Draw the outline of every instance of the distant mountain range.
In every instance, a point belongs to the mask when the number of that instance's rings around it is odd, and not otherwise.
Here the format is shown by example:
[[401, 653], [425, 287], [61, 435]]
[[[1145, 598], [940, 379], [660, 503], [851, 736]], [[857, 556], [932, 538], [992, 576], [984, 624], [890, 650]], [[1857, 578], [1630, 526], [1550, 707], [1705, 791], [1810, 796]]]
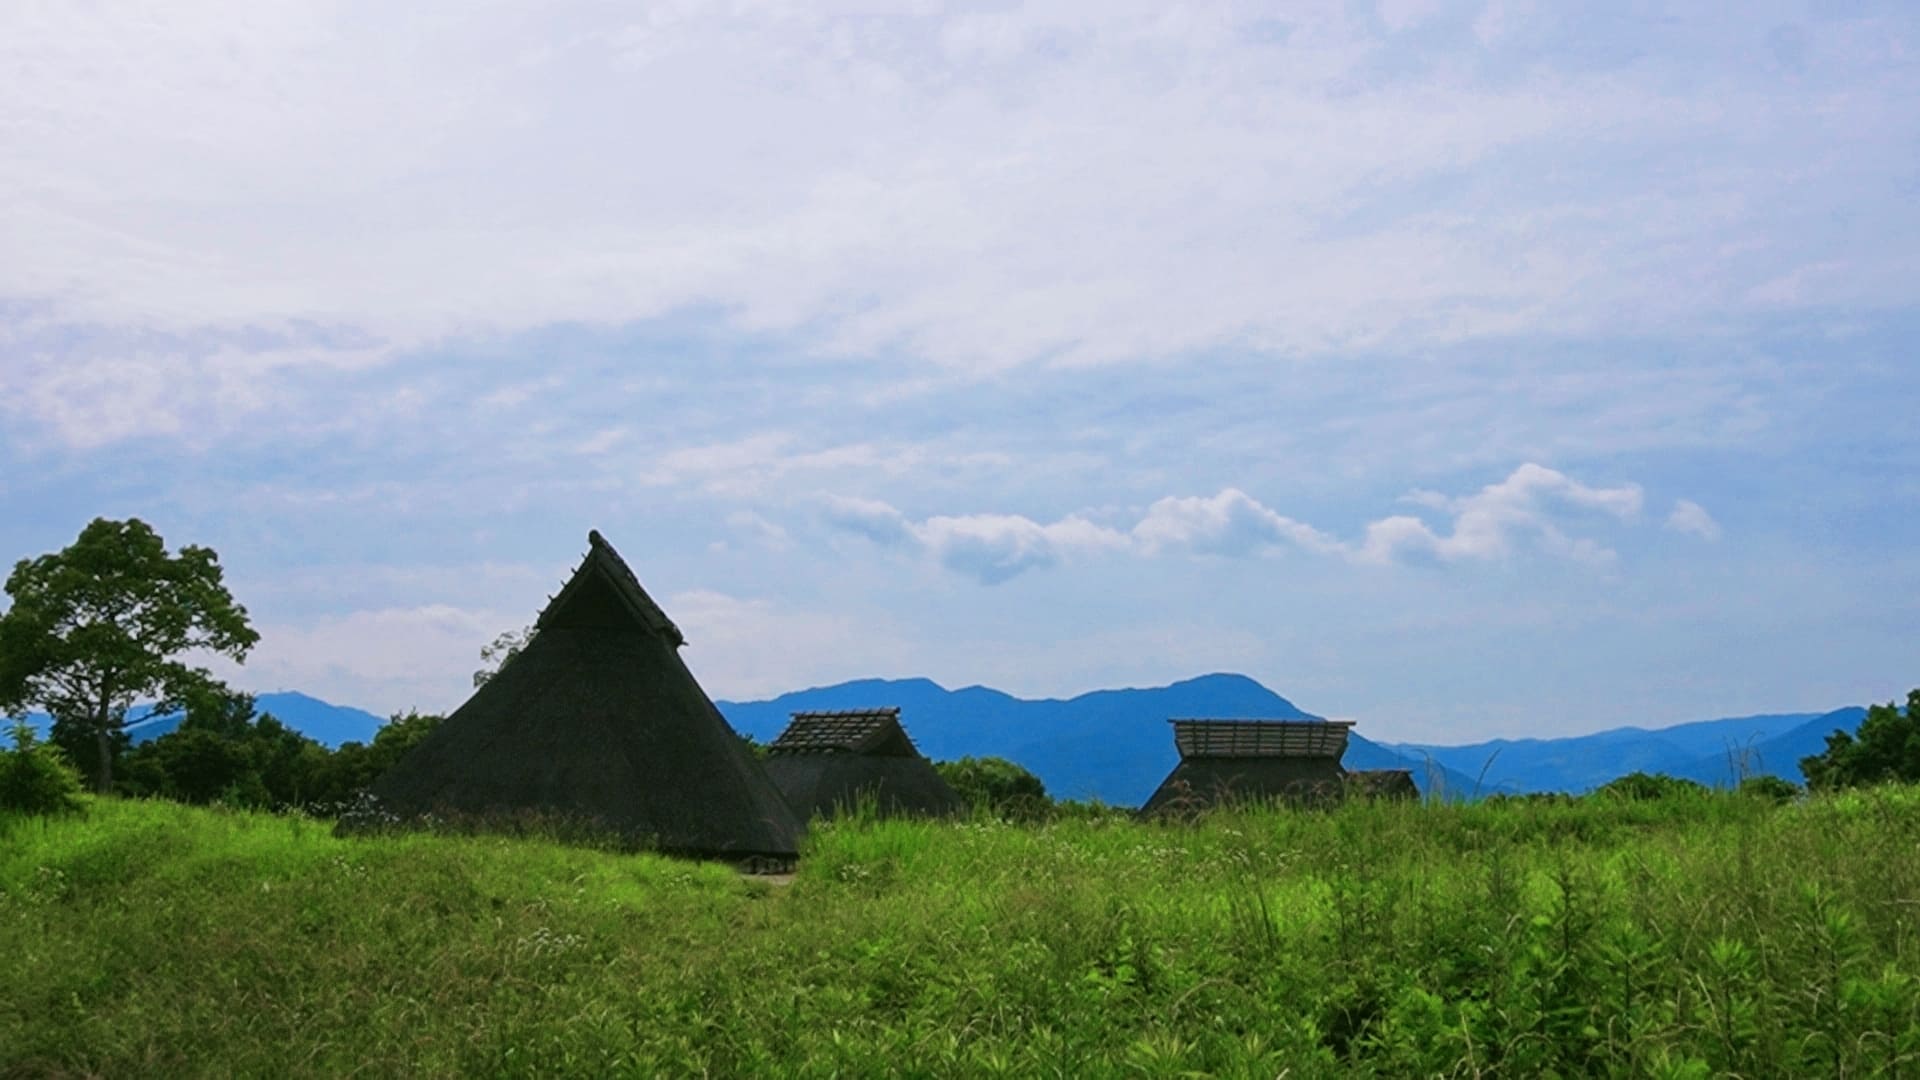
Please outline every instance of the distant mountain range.
[[1460, 746], [1389, 744], [1392, 750], [1413, 757], [1425, 756], [1477, 779], [1480, 790], [1513, 792], [1586, 791], [1631, 771], [1662, 773], [1723, 787], [1746, 775], [1769, 774], [1804, 783], [1798, 761], [1825, 750], [1827, 735], [1837, 729], [1855, 732], [1867, 711], [1862, 707], [1849, 707], [1825, 713], [1771, 714], [1686, 723], [1663, 729], [1624, 727], [1583, 736], [1548, 739], [1495, 740]]
[[[255, 699], [256, 713], [272, 715], [286, 725], [332, 749], [349, 741], [369, 742], [386, 719], [360, 709], [335, 705], [298, 692], [259, 694]], [[130, 714], [128, 733], [134, 743], [144, 743], [176, 730], [184, 717], [179, 713], [153, 717], [145, 707], [136, 707]], [[29, 714], [28, 720], [43, 737], [51, 724], [45, 714]]]
[[[1238, 674], [1211, 674], [1161, 687], [1096, 691], [1067, 699], [1022, 699], [981, 685], [950, 690], [928, 679], [861, 680], [788, 693], [771, 700], [715, 703], [736, 730], [765, 742], [777, 736], [793, 711], [896, 706], [920, 750], [935, 759], [996, 755], [1018, 762], [1039, 775], [1056, 797], [1097, 798], [1118, 805], [1136, 805], [1146, 798], [1178, 760], [1166, 721], [1173, 717], [1317, 719], [1252, 679]], [[1685, 723], [1662, 729], [1624, 727], [1575, 737], [1489, 741], [1459, 746], [1374, 742], [1355, 732], [1343, 761], [1349, 769], [1409, 768], [1421, 789], [1457, 795], [1587, 790], [1635, 770], [1681, 776], [1714, 785], [1727, 785], [1740, 775], [1771, 774], [1802, 782], [1799, 759], [1823, 751], [1828, 732], [1856, 730], [1866, 710], [1854, 706], [1825, 713], [1773, 714]], [[370, 741], [384, 718], [291, 691], [258, 695], [255, 707], [328, 746]], [[128, 726], [135, 743], [150, 740], [177, 728], [180, 717], [144, 717]], [[30, 717], [44, 733], [45, 716]]]
[[[715, 702], [735, 729], [765, 742], [779, 734], [794, 711], [900, 706], [902, 722], [923, 753], [935, 759], [996, 755], [1019, 763], [1040, 777], [1054, 796], [1132, 805], [1142, 803], [1178, 761], [1167, 719], [1175, 717], [1318, 719], [1252, 679], [1237, 674], [1212, 674], [1157, 688], [1096, 691], [1068, 699], [1028, 700], [978, 685], [950, 691], [927, 679], [863, 680], [785, 694], [766, 702]], [[1354, 734], [1343, 762], [1350, 769], [1407, 768], [1424, 790], [1436, 784], [1451, 792], [1469, 791], [1472, 780], [1441, 763], [1432, 766]]]

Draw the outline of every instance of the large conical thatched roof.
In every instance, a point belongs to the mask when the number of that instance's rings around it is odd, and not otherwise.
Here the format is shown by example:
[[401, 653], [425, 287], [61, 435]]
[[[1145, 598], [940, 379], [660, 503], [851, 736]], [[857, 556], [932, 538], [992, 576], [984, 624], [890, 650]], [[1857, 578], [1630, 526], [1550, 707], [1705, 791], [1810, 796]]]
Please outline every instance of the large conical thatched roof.
[[765, 770], [789, 803], [803, 817], [826, 816], [868, 803], [883, 815], [942, 816], [964, 812], [965, 804], [913, 744], [899, 720], [898, 707], [826, 712], [795, 712], [789, 725], [770, 746]]
[[1345, 773], [1341, 766], [1351, 721], [1175, 719], [1172, 723], [1181, 761], [1139, 811], [1145, 816], [1191, 812], [1226, 803], [1281, 800], [1297, 803], [1328, 803], [1342, 798]]
[[484, 817], [529, 812], [589, 821], [667, 851], [706, 856], [793, 856], [801, 826], [759, 765], [700, 688], [676, 652], [685, 639], [606, 540], [593, 531], [583, 563], [541, 614], [532, 640], [436, 730], [375, 784], [372, 792], [389, 807], [403, 814], [443, 812]]

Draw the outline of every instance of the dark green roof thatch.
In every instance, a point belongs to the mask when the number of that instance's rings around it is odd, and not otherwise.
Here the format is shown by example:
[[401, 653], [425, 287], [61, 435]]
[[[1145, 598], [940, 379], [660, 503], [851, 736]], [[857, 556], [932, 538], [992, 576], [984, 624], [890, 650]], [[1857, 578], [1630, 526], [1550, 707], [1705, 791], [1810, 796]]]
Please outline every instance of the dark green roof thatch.
[[1346, 775], [1349, 793], [1376, 799], [1403, 799], [1416, 800], [1420, 798], [1420, 793], [1410, 770], [1404, 769], [1349, 770]]
[[796, 854], [801, 826], [766, 775], [699, 686], [676, 651], [684, 638], [609, 544], [595, 531], [580, 567], [542, 613], [531, 641], [434, 732], [374, 785], [374, 795], [402, 815], [435, 812], [483, 817], [528, 812], [584, 820], [670, 852], [707, 856], [791, 856]]
[[1196, 811], [1224, 803], [1281, 801], [1316, 804], [1338, 801], [1343, 795], [1345, 773], [1341, 765], [1351, 721], [1178, 719], [1171, 721], [1182, 760], [1141, 808], [1143, 817]]
[[899, 708], [794, 713], [791, 723], [770, 746], [765, 770], [795, 811], [807, 817], [832, 815], [869, 802], [882, 815], [943, 816], [963, 812], [965, 803], [919, 752], [899, 721]]

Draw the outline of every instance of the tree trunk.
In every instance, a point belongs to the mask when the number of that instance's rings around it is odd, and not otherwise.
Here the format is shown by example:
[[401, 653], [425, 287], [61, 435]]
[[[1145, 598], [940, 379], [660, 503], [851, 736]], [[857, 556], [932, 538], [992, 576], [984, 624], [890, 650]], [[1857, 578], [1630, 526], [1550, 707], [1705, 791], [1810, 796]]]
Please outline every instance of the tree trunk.
[[109, 727], [110, 706], [103, 692], [99, 709], [94, 718], [94, 728], [99, 764], [99, 771], [96, 778], [96, 793], [103, 795], [111, 794], [112, 786], [112, 766], [113, 734]]
[[112, 738], [103, 722], [95, 728], [96, 742], [98, 750], [100, 769], [97, 777], [96, 790], [99, 794], [110, 794], [112, 786]]

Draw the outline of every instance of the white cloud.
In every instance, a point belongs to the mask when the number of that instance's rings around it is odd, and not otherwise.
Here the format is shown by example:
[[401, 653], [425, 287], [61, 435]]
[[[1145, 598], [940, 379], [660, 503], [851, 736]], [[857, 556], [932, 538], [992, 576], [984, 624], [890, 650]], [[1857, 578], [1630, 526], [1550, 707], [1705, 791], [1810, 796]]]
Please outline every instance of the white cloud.
[[1156, 501], [1131, 533], [1149, 554], [1177, 548], [1205, 554], [1244, 555], [1264, 547], [1290, 543], [1312, 552], [1333, 553], [1343, 550], [1339, 541], [1315, 528], [1277, 514], [1239, 490], [1229, 488], [1212, 497], [1169, 497]]
[[962, 516], [937, 516], [910, 527], [918, 542], [944, 566], [988, 584], [1002, 582], [1032, 568], [1052, 565], [1068, 554], [1101, 550], [1125, 549], [1129, 542], [1123, 534], [1074, 516], [1044, 525], [1018, 515], [978, 514]]
[[795, 474], [842, 471], [898, 475], [923, 461], [924, 451], [913, 445], [864, 442], [808, 447], [800, 437], [789, 431], [766, 431], [735, 440], [677, 448], [662, 455], [644, 470], [644, 481], [656, 484], [695, 483], [710, 493], [736, 497], [757, 495], [791, 479]]
[[1690, 500], [1682, 499], [1676, 501], [1665, 523], [1667, 529], [1711, 541], [1719, 539], [1722, 531], [1716, 520], [1699, 504]]
[[822, 502], [822, 514], [827, 523], [839, 529], [861, 535], [882, 546], [897, 546], [910, 542], [915, 536], [904, 516], [889, 504], [876, 500], [839, 496], [826, 496]]
[[[1223, 347], [1305, 352], [1380, 344], [1701, 323], [1756, 308], [1909, 302], [1911, 201], [1891, 194], [1916, 131], [1914, 63], [1893, 46], [1913, 24], [1899, 13], [1820, 23], [1798, 84], [1753, 71], [1748, 17], [1694, 18], [1675, 31], [1569, 12], [1483, 17], [1483, 50], [1431, 55], [1415, 33], [1444, 6], [1428, 0], [1293, 5], [1279, 17], [1114, 0], [1033, 11], [958, 12], [930, 3], [693, 5], [650, 9], [524, 2], [401, 14], [371, 1], [232, 9], [129, 1], [118, 5], [9, 5], [0, 11], [0, 238], [29, 257], [0, 260], [0, 300], [42, 304], [53, 321], [196, 332], [346, 326], [402, 351], [420, 342], [569, 322], [620, 323], [698, 307], [754, 331], [792, 331], [808, 345], [992, 370], [1044, 358], [1078, 364]], [[1870, 233], [1834, 228], [1834, 216], [1857, 211], [1882, 223]], [[39, 394], [71, 402], [91, 391], [54, 384]], [[62, 431], [109, 430], [76, 417]]]
[[759, 513], [751, 510], [741, 510], [729, 514], [726, 519], [728, 524], [750, 539], [759, 547], [773, 551], [782, 551], [791, 546], [790, 536], [785, 528], [771, 521]]
[[1211, 497], [1169, 497], [1156, 501], [1131, 531], [1123, 532], [1074, 515], [1047, 525], [1019, 515], [980, 514], [963, 517], [932, 517], [917, 524], [885, 502], [829, 496], [824, 514], [829, 524], [886, 545], [917, 547], [951, 568], [990, 585], [1031, 569], [1053, 565], [1072, 553], [1103, 550], [1155, 555], [1179, 551], [1201, 555], [1244, 556], [1290, 547], [1360, 563], [1385, 564], [1415, 556], [1449, 561], [1501, 559], [1511, 554], [1520, 538], [1530, 538], [1546, 553], [1580, 562], [1605, 563], [1615, 554], [1594, 540], [1567, 535], [1559, 521], [1567, 510], [1597, 512], [1620, 521], [1632, 521], [1642, 509], [1643, 493], [1637, 484], [1593, 488], [1547, 467], [1527, 463], [1502, 480], [1463, 498], [1415, 491], [1407, 500], [1449, 516], [1444, 533], [1415, 516], [1397, 515], [1370, 522], [1360, 544], [1347, 543], [1320, 529], [1277, 513], [1238, 489], [1228, 488]]
[[1550, 551], [1582, 561], [1606, 561], [1613, 553], [1595, 543], [1567, 537], [1550, 517], [1554, 503], [1601, 512], [1624, 521], [1638, 516], [1644, 498], [1639, 486], [1631, 483], [1609, 488], [1588, 487], [1553, 469], [1530, 463], [1518, 467], [1509, 477], [1470, 496], [1451, 498], [1418, 491], [1409, 500], [1451, 514], [1451, 530], [1442, 535], [1418, 518], [1398, 514], [1370, 524], [1355, 558], [1367, 562], [1391, 562], [1413, 552], [1446, 560], [1499, 558], [1510, 553], [1516, 536], [1533, 535]]
[[361, 610], [303, 620], [259, 621], [260, 642], [242, 667], [216, 660], [211, 667], [234, 685], [260, 693], [293, 688], [335, 702], [387, 713], [416, 707], [424, 711], [445, 711], [456, 707], [472, 693], [471, 674], [481, 666], [478, 650], [502, 631], [525, 625], [525, 614], [439, 605]]
[[908, 547], [929, 555], [946, 567], [987, 584], [998, 584], [1030, 569], [1052, 565], [1069, 553], [1127, 548], [1130, 540], [1123, 534], [1073, 515], [1047, 525], [1016, 514], [941, 515], [914, 523], [889, 504], [880, 501], [827, 495], [822, 501], [822, 516], [831, 527], [863, 536], [881, 546]]
[[65, 446], [85, 449], [148, 436], [168, 436], [199, 446], [207, 445], [262, 409], [296, 403], [297, 376], [311, 372], [351, 372], [378, 366], [388, 359], [385, 348], [357, 342], [328, 342], [323, 335], [302, 335], [269, 345], [237, 338], [207, 340], [173, 335], [76, 333], [73, 327], [36, 327], [0, 340], [0, 414], [31, 420]]

